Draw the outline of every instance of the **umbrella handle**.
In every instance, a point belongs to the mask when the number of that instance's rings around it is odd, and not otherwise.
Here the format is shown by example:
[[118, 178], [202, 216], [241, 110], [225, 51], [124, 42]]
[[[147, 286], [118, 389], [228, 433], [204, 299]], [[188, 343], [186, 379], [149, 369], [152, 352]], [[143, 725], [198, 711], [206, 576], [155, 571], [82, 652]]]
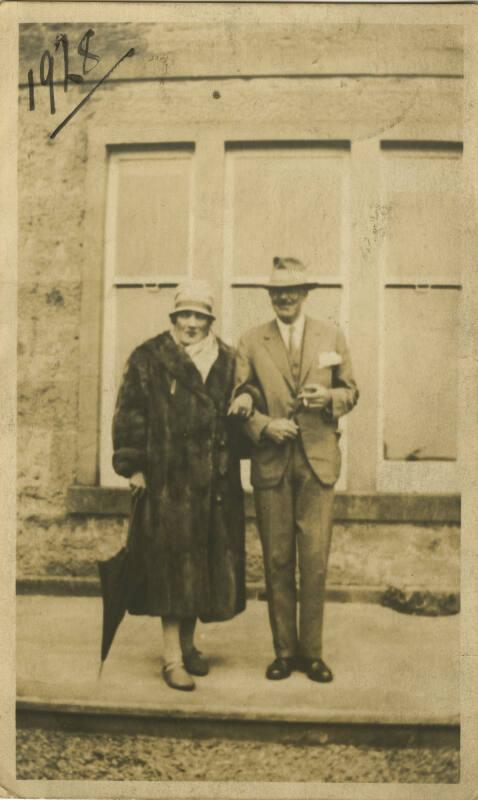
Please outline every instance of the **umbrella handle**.
[[131, 508], [130, 513], [128, 530], [126, 544], [126, 550], [129, 550], [132, 536], [134, 529], [134, 519], [138, 511], [138, 507], [140, 502], [145, 496], [147, 489], [138, 488], [133, 491], [131, 497]]

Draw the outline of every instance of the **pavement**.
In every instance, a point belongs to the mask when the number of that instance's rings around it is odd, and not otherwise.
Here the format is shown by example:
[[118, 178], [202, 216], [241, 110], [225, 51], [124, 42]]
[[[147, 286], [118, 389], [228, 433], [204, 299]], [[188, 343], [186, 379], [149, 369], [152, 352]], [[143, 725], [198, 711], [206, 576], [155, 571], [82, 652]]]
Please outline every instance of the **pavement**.
[[207, 677], [196, 679], [197, 689], [189, 694], [168, 689], [161, 677], [161, 626], [158, 618], [125, 616], [99, 679], [102, 600], [95, 597], [18, 596], [17, 601], [17, 695], [20, 708], [62, 709], [87, 712], [161, 716], [191, 719], [353, 724], [458, 726], [459, 720], [459, 615], [432, 618], [404, 615], [372, 603], [327, 603], [325, 618], [324, 658], [336, 675], [332, 684], [315, 684], [302, 673], [294, 673], [289, 679], [278, 682], [267, 681], [263, 673], [273, 654], [265, 601], [250, 600], [245, 612], [230, 622], [199, 625], [195, 644], [210, 658], [211, 670]]

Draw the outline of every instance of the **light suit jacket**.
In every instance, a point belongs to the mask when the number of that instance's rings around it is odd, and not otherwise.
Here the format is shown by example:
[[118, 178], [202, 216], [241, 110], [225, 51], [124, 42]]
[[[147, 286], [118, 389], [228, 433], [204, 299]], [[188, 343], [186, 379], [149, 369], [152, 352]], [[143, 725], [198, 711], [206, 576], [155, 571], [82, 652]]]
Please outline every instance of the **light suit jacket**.
[[[335, 484], [340, 472], [341, 460], [337, 419], [352, 409], [357, 401], [359, 393], [353, 375], [350, 355], [342, 332], [334, 325], [306, 317], [303, 339], [300, 378], [297, 387], [294, 383], [287, 353], [276, 320], [250, 329], [241, 339], [238, 347], [234, 396], [238, 396], [248, 384], [256, 389], [256, 410], [244, 427], [252, 441], [251, 468], [251, 482], [254, 487], [265, 488], [276, 486], [280, 481], [285, 470], [291, 449], [291, 443], [278, 445], [263, 435], [266, 425], [274, 418], [294, 418], [298, 424], [305, 453], [311, 468], [322, 483], [328, 486]], [[309, 383], [319, 383], [331, 389], [332, 397], [330, 408], [319, 410], [305, 409], [297, 404], [297, 396], [302, 387]]]

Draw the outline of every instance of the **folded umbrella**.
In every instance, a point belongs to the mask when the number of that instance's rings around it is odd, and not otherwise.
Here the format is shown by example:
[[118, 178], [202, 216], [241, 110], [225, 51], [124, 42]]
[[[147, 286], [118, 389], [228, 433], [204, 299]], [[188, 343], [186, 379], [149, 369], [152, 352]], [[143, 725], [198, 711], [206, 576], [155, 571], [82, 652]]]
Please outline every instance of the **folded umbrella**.
[[98, 565], [103, 603], [103, 620], [100, 675], [117, 630], [127, 611], [130, 590], [131, 550], [133, 535], [136, 535], [141, 524], [142, 507], [146, 499], [146, 491], [134, 492], [132, 499], [132, 505], [126, 546], [122, 547], [115, 555], [106, 560], [98, 561]]

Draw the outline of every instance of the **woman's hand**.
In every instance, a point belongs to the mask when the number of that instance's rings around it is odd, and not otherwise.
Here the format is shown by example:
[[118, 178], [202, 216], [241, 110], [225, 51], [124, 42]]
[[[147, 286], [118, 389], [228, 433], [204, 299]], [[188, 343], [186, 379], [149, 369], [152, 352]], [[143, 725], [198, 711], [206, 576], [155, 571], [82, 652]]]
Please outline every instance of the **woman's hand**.
[[235, 415], [246, 419], [250, 417], [253, 411], [253, 400], [250, 394], [244, 393], [235, 398], [231, 403], [228, 411], [228, 415]]
[[141, 472], [136, 472], [130, 477], [129, 484], [131, 489], [133, 493], [146, 489], [146, 483], [144, 474]]

